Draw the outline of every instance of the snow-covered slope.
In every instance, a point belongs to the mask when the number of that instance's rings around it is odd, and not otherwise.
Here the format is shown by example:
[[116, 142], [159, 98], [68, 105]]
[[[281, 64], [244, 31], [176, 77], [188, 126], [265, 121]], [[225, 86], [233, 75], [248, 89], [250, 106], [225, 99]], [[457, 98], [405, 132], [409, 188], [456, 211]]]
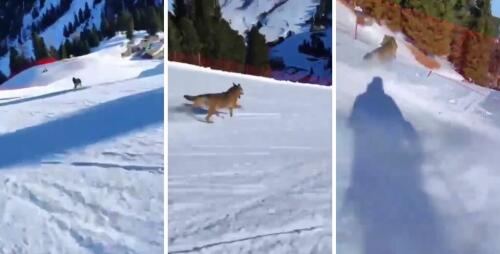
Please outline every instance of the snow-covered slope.
[[[94, 0], [79, 0], [77, 1], [72, 1], [71, 5], [68, 11], [63, 15], [53, 24], [39, 34], [39, 35], [43, 37], [47, 48], [53, 47], [58, 49], [61, 44], [66, 39], [63, 34], [64, 27], [74, 20], [74, 15], [78, 13], [79, 10], [83, 10], [86, 3], [91, 9], [91, 15], [90, 19], [80, 25], [74, 32], [80, 33], [85, 28], [91, 29], [94, 25], [99, 28], [100, 24], [101, 15], [104, 9], [105, 0], [96, 5], [93, 5]], [[30, 12], [24, 16], [21, 34], [19, 38], [8, 41], [8, 45], [15, 48], [23, 54], [27, 58], [35, 58], [32, 45], [31, 34], [32, 33], [31, 26], [35, 23], [40, 22], [42, 16], [48, 12], [51, 6], [58, 6], [60, 2], [59, 0], [46, 0], [42, 8], [40, 4], [39, 0], [35, 2], [34, 8], [38, 9], [40, 14], [37, 18], [33, 19], [32, 12]], [[0, 56], [0, 71], [6, 75], [10, 75], [11, 71], [9, 68], [9, 52], [3, 56]]]
[[313, 15], [316, 7], [319, 3], [319, 0], [275, 0], [271, 1], [267, 0], [219, 0], [224, 18], [230, 22], [232, 28], [243, 34], [260, 21], [263, 26], [259, 31], [265, 36], [267, 41], [273, 41], [279, 38], [280, 36], [285, 37], [289, 32], [300, 33], [308, 30], [309, 26], [305, 24]]
[[283, 70], [273, 70], [273, 78], [280, 80], [300, 81], [305, 80], [310, 83], [325, 85], [332, 85], [332, 71], [331, 66], [327, 68], [328, 61], [328, 57], [317, 57], [303, 53], [297, 50], [304, 41], [311, 43], [311, 35], [314, 34], [318, 36], [323, 41], [325, 48], [331, 50], [332, 40], [332, 28], [330, 27], [323, 32], [306, 32], [294, 35], [285, 40], [271, 49], [270, 54], [270, 59], [282, 59], [285, 66]]
[[[211, 70], [185, 64], [169, 63], [168, 89], [169, 103], [169, 253], [178, 253], [198, 250], [205, 253], [331, 253], [331, 162], [331, 89], [278, 81], [257, 77]], [[245, 91], [241, 99], [242, 108], [236, 109], [233, 118], [229, 117], [227, 110], [221, 110], [220, 117], [214, 117], [214, 124], [203, 123], [206, 111], [201, 109], [193, 110], [182, 95], [225, 91], [233, 82], [240, 83]]]
[[[500, 252], [500, 245], [497, 240], [500, 233], [499, 204], [496, 199], [500, 193], [500, 175], [497, 170], [500, 162], [497, 151], [500, 146], [500, 93], [471, 84], [463, 83], [458, 75], [446, 65], [427, 77], [428, 71], [416, 62], [403, 44], [399, 46], [396, 61], [388, 64], [369, 64], [362, 60], [364, 54], [376, 47], [388, 30], [377, 26], [358, 28], [358, 40], [354, 40], [355, 16], [337, 0], [337, 196], [337, 253], [449, 253], [457, 254], [476, 253], [487, 254]], [[372, 81], [376, 76], [381, 77], [383, 83]]]
[[[151, 60], [135, 61], [121, 58], [120, 54], [126, 41], [122, 35], [104, 43], [100, 49], [89, 55], [27, 70], [5, 84], [0, 91], [0, 143], [1, 150], [0, 163], [0, 253], [163, 253], [163, 62]], [[82, 80], [84, 87], [74, 91], [71, 79], [74, 75]]]

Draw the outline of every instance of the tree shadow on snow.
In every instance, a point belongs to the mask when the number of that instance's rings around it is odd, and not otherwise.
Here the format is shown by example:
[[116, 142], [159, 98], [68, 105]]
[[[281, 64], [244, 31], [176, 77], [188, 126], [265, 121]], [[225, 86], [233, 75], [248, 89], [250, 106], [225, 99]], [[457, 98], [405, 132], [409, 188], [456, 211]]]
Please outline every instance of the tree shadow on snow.
[[69, 116], [0, 136], [0, 147], [2, 151], [0, 157], [0, 168], [3, 168], [25, 163], [38, 163], [46, 156], [66, 152], [70, 149], [81, 147], [92, 144], [137, 130], [155, 124], [163, 123], [163, 88], [122, 98], [96, 106]]
[[164, 74], [164, 64], [163, 62], [154, 67], [153, 68], [142, 71], [138, 76], [138, 78], [143, 78], [158, 75]]
[[430, 200], [422, 188], [421, 166], [424, 158], [418, 135], [412, 125], [405, 120], [400, 110], [392, 98], [384, 92], [381, 78], [375, 77], [365, 92], [356, 98], [349, 121], [350, 126], [354, 132], [354, 155], [351, 182], [345, 201], [353, 209], [362, 229], [363, 246], [364, 254], [443, 254], [450, 253], [445, 243], [437, 215], [433, 208]]

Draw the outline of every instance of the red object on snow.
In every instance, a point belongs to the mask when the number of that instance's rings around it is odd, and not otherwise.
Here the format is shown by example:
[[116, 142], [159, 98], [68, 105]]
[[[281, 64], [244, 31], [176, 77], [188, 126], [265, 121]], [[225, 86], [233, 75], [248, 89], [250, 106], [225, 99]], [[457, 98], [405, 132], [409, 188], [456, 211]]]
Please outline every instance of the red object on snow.
[[9, 77], [9, 79], [20, 73], [25, 70], [35, 66], [43, 65], [55, 62], [59, 61], [58, 60], [52, 57], [48, 57], [46, 58], [40, 59], [34, 62], [30, 63], [16, 71], [13, 71]]
[[42, 65], [52, 63], [57, 61], [58, 60], [52, 57], [48, 57], [46, 58], [45, 58], [35, 61], [33, 65], [32, 66]]

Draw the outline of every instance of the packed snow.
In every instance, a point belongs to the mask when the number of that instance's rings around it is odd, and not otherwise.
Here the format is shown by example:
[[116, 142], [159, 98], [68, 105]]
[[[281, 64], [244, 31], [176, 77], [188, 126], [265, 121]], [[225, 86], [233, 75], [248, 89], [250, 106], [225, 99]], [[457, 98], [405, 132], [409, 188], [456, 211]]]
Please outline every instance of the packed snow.
[[[162, 253], [164, 248], [163, 237], [163, 159], [163, 61], [122, 59], [120, 53], [125, 50], [126, 39], [121, 35], [105, 42], [91, 54], [29, 69], [19, 74], [0, 87], [0, 145], [2, 152], [0, 159], [0, 229], [0, 253]], [[81, 78], [83, 88], [73, 89], [72, 77]]]
[[371, 254], [400, 253], [404, 254], [433, 253], [465, 254], [470, 253], [492, 254], [500, 252], [498, 237], [500, 233], [500, 206], [497, 198], [500, 193], [500, 175], [497, 170], [500, 162], [497, 151], [500, 146], [500, 93], [461, 81], [461, 77], [447, 65], [427, 76], [430, 71], [418, 64], [404, 44], [401, 34], [396, 34], [399, 46], [396, 59], [391, 63], [384, 64], [368, 63], [362, 60], [364, 54], [378, 46], [385, 34], [392, 34], [382, 26], [358, 27], [358, 40], [354, 40], [355, 16], [346, 6], [337, 1], [337, 146], [337, 253], [358, 253]]
[[[185, 64], [168, 62], [169, 132], [169, 171], [168, 176], [169, 198], [168, 203], [169, 253], [203, 252], [203, 253], [330, 253], [332, 249], [331, 222], [331, 179], [332, 175], [331, 88], [280, 81], [258, 77], [212, 70]], [[244, 91], [240, 102], [243, 107], [235, 109], [233, 117], [229, 116], [227, 109], [220, 109], [219, 117], [213, 116], [213, 124], [205, 122], [206, 109], [194, 109], [182, 96], [221, 92], [229, 88], [233, 82], [241, 84]]]

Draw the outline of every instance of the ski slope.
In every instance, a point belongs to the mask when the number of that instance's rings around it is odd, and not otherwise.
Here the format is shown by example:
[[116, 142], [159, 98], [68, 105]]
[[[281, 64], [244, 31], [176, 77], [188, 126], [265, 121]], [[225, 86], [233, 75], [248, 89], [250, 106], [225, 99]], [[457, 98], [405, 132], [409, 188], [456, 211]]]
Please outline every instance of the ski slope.
[[[169, 253], [182, 253], [199, 251], [205, 253], [330, 253], [332, 249], [331, 226], [331, 152], [331, 89], [219, 71], [178, 63], [169, 62], [168, 92], [169, 102], [169, 171], [168, 176], [169, 198]], [[214, 124], [204, 123], [205, 109], [193, 109], [182, 96], [226, 91], [233, 82], [240, 83], [244, 90], [241, 100], [242, 107], [235, 110], [233, 117], [229, 117], [228, 110], [220, 110], [220, 117], [213, 117]]]
[[[461, 81], [461, 77], [446, 64], [427, 77], [428, 71], [414, 60], [403, 42], [401, 34], [396, 34], [399, 46], [395, 61], [387, 64], [368, 63], [362, 60], [363, 55], [378, 46], [384, 35], [391, 33], [386, 29], [377, 25], [366, 27], [358, 27], [358, 40], [354, 40], [355, 16], [343, 5], [337, 1], [337, 174], [337, 253], [363, 254], [394, 253], [412, 254], [421, 253], [440, 253], [461, 254], [472, 253], [491, 254], [500, 252], [498, 237], [500, 233], [500, 206], [498, 202], [500, 175], [498, 168], [500, 162], [497, 151], [500, 146], [500, 93]], [[375, 77], [380, 77], [382, 81], [373, 81]]]
[[[125, 36], [118, 36], [104, 43], [91, 54], [29, 69], [0, 86], [0, 145], [1, 149], [0, 168], [0, 253], [163, 253], [163, 123], [163, 62], [156, 60], [140, 60], [122, 59], [120, 55], [126, 42]], [[84, 86], [74, 91], [71, 77], [80, 77]]]

